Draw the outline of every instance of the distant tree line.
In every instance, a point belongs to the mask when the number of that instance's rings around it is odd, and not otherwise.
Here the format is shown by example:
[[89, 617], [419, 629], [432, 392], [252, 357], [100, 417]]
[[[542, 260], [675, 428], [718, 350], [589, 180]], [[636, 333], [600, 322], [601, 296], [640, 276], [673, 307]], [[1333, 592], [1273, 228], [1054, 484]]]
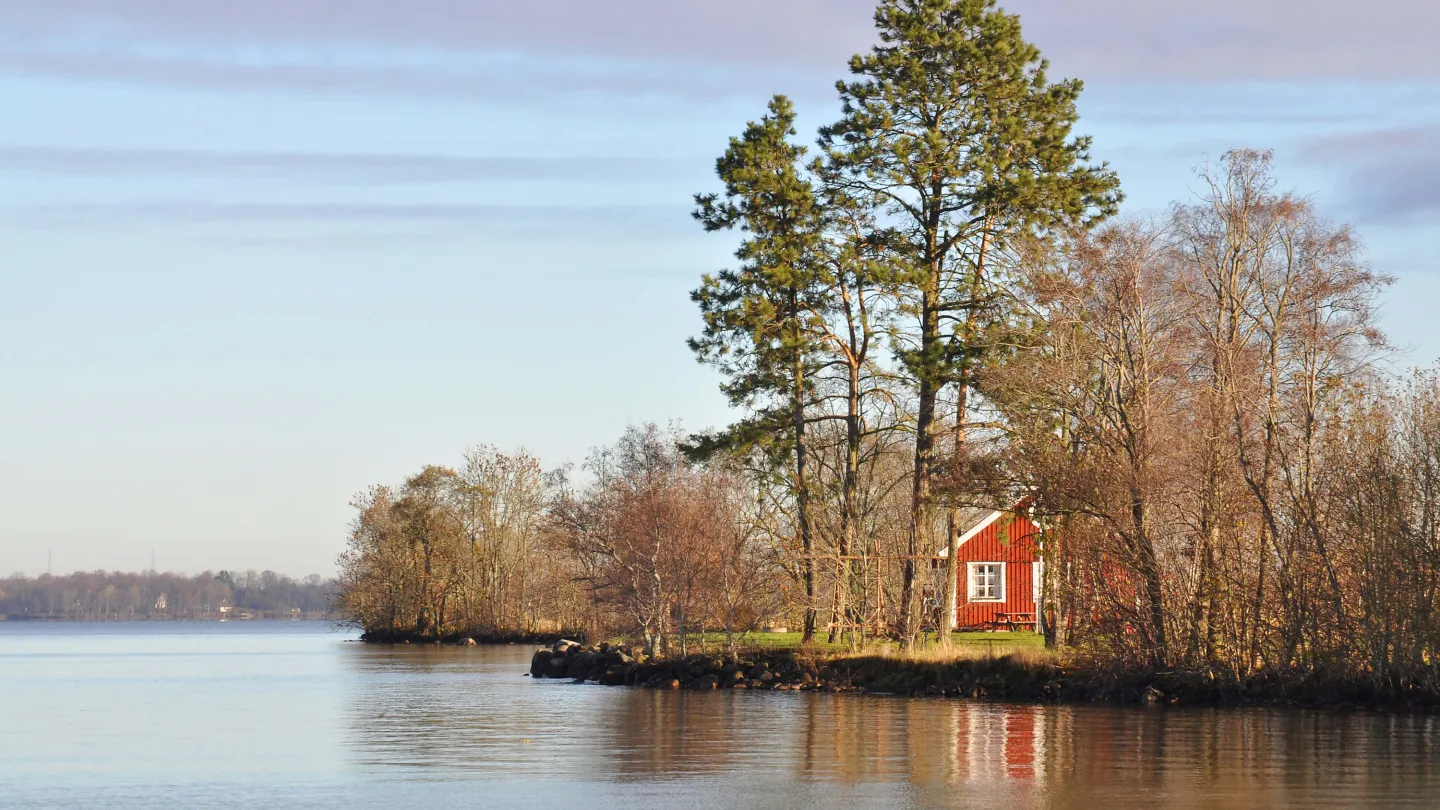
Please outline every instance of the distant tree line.
[[1276, 189], [1269, 152], [1237, 149], [1199, 168], [1200, 192], [1156, 219], [1115, 219], [1121, 196], [1115, 174], [1089, 157], [1090, 139], [1073, 134], [1080, 82], [1048, 80], [1046, 62], [993, 0], [883, 0], [875, 14], [880, 44], [850, 62], [851, 80], [840, 82], [841, 119], [819, 130], [815, 152], [795, 142], [795, 109], [782, 95], [716, 161], [720, 191], [696, 196], [695, 218], [707, 230], [740, 233], [736, 266], [706, 277], [693, 294], [704, 324], [691, 348], [724, 376], [723, 391], [744, 416], [724, 431], [692, 436], [646, 424], [592, 453], [581, 471], [543, 471], [537, 459], [481, 448], [458, 470], [430, 467], [397, 488], [376, 488], [362, 497], [341, 575], [341, 612], [379, 636], [575, 628], [632, 634], [663, 650], [703, 632], [783, 624], [860, 647], [878, 635], [913, 645], [930, 629], [946, 644], [953, 623], [961, 516], [966, 507], [1011, 508], [1023, 502], [1043, 528], [1042, 620], [1049, 643], [1119, 665], [1182, 670], [1235, 680], [1269, 675], [1367, 678], [1387, 689], [1440, 688], [1440, 385], [1432, 371], [1396, 375], [1375, 305], [1389, 278], [1370, 269], [1354, 233], [1321, 217], [1308, 199]]
[[295, 609], [310, 617], [327, 613], [334, 594], [334, 583], [314, 574], [298, 580], [272, 571], [250, 572], [205, 572], [194, 576], [154, 572], [130, 573], [98, 571], [56, 576], [46, 574], [32, 578], [16, 575], [0, 581], [0, 614], [13, 619], [123, 620], [149, 618], [188, 619], [222, 618], [222, 608], [268, 617], [289, 616]]

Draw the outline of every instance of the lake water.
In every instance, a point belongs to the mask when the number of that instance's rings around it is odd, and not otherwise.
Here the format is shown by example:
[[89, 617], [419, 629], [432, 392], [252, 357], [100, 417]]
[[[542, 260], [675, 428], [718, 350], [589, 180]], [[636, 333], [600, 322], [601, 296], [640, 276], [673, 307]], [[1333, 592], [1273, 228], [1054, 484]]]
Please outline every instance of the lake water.
[[0, 808], [547, 808], [823, 808], [1420, 807], [1440, 807], [1440, 725], [1435, 718], [1365, 714], [990, 705], [946, 700], [749, 692], [663, 692], [578, 685], [524, 678], [531, 648], [369, 647], [321, 623], [0, 624]]

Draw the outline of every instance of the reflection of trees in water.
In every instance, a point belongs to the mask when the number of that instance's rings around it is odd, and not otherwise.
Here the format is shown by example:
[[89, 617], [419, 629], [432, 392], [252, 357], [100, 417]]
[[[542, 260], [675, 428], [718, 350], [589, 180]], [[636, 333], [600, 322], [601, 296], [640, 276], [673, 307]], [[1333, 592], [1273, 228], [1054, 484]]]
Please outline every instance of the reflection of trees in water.
[[625, 778], [651, 779], [747, 770], [774, 772], [796, 744], [796, 696], [737, 692], [716, 692], [708, 693], [641, 689], [621, 690], [627, 697], [618, 707], [621, 713], [596, 730], [616, 775]]
[[981, 796], [1062, 807], [1141, 803], [1156, 796], [1199, 806], [1294, 804], [1299, 796], [1334, 802], [1378, 787], [1423, 798], [1437, 788], [1436, 718], [1249, 710], [1155, 710], [1078, 706], [1010, 706], [946, 700], [807, 694], [673, 692], [534, 682], [521, 677], [530, 650], [519, 648], [479, 652], [450, 648], [364, 648], [357, 645], [345, 657], [353, 689], [346, 709], [351, 747], [361, 765], [442, 768], [480, 778], [654, 781], [698, 776], [836, 787], [840, 795], [869, 794], [876, 784], [890, 784], [921, 806], [952, 806]]
[[1206, 801], [1210, 795], [1279, 801], [1288, 789], [1312, 790], [1318, 795], [1358, 788], [1377, 778], [1419, 785], [1432, 784], [1437, 722], [1428, 718], [1240, 710], [1141, 710], [1132, 708], [1007, 705], [921, 699], [819, 695], [788, 696], [752, 695], [739, 702], [722, 695], [651, 694], [648, 710], [631, 715], [625, 735], [632, 741], [650, 740], [651, 746], [627, 751], [621, 772], [655, 776], [732, 768], [782, 769], [798, 779], [847, 783], [904, 782], [922, 786], [991, 784], [1005, 794], [1011, 788], [1054, 797], [1086, 796], [1093, 791], [1117, 790], [1139, 797], [1159, 792]]
[[353, 646], [344, 658], [354, 688], [347, 705], [347, 724], [351, 748], [363, 766], [441, 767], [492, 771], [498, 775], [553, 764], [559, 754], [550, 743], [565, 738], [556, 731], [563, 726], [564, 705], [577, 702], [560, 683], [545, 691], [550, 700], [523, 694], [530, 685], [519, 676], [528, 665], [528, 648], [499, 649], [478, 655], [467, 649], [424, 645], [387, 647]]
[[[1089, 800], [1131, 798], [1137, 802], [1158, 795], [1206, 806], [1280, 806], [1307, 796], [1333, 803], [1351, 794], [1358, 804], [1377, 780], [1388, 786], [1414, 785], [1422, 795], [1434, 787], [1436, 724], [1431, 718], [1260, 710], [1143, 710], [1102, 707], [1043, 708], [1037, 716], [1034, 776], [1045, 794], [1071, 807]], [[1012, 775], [1016, 772], [1013, 761], [1006, 761]], [[1010, 739], [1006, 751], [1017, 750]]]
[[1327, 798], [1352, 792], [1357, 801], [1378, 781], [1388, 787], [1412, 786], [1420, 796], [1436, 786], [1437, 742], [1440, 725], [1434, 718], [1245, 710], [1149, 711], [1130, 708], [993, 705], [951, 701], [815, 696], [805, 705], [801, 761], [794, 766], [800, 776], [860, 784], [873, 781], [902, 781], [921, 787], [990, 785], [996, 796], [1026, 796], [1064, 805], [1129, 795], [1138, 801], [1152, 796], [1188, 797], [1203, 806], [1225, 806], [1229, 803], [1275, 805], [1294, 800], [1295, 793]]
[[817, 695], [809, 702], [802, 771], [813, 775], [854, 782], [877, 780], [947, 783], [1036, 778], [1045, 759], [1043, 726], [1054, 710], [1036, 706], [1006, 706], [951, 701], [844, 697]]
[[853, 782], [882, 781], [962, 781], [1036, 778], [1045, 759], [1043, 727], [1057, 713], [1048, 707], [1019, 707], [940, 701], [810, 694], [800, 695], [676, 692], [641, 690], [626, 693], [625, 710], [609, 728], [597, 728], [617, 774], [624, 777], [659, 778], [742, 770], [781, 773], [809, 780]]

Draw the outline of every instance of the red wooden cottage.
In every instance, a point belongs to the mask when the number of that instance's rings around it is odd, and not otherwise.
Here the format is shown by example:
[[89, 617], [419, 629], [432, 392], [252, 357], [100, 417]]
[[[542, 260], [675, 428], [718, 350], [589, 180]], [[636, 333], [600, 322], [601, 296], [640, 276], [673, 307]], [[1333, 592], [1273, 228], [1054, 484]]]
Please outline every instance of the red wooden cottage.
[[[976, 509], [963, 511], [958, 551], [956, 603], [956, 628], [962, 630], [1039, 629], [1037, 605], [1040, 601], [1043, 563], [1038, 554], [1039, 529], [1022, 507], [1011, 510]], [[937, 568], [943, 575], [947, 550], [942, 548], [938, 555]]]

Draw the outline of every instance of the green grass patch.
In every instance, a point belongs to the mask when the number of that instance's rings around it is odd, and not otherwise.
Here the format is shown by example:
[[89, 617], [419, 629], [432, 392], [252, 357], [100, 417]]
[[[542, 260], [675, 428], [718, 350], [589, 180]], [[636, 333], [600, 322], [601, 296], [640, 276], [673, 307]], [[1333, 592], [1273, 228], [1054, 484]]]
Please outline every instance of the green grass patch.
[[[956, 632], [952, 637], [955, 648], [989, 652], [998, 656], [1021, 650], [1039, 650], [1044, 648], [1044, 636], [1035, 632], [1016, 631], [1012, 632]], [[778, 651], [795, 650], [801, 648], [801, 632], [775, 633], [751, 632], [737, 635], [736, 640], [741, 648]], [[726, 634], [722, 633], [705, 633], [703, 638], [690, 637], [689, 644], [697, 649], [714, 650], [724, 649], [727, 645]], [[819, 634], [811, 646], [816, 650], [841, 652], [849, 649], [847, 643], [829, 644], [824, 634]], [[920, 649], [935, 649], [939, 646], [936, 634], [928, 633], [920, 639]], [[872, 640], [869, 645], [872, 649], [887, 646], [898, 649], [899, 642], [892, 640]]]

